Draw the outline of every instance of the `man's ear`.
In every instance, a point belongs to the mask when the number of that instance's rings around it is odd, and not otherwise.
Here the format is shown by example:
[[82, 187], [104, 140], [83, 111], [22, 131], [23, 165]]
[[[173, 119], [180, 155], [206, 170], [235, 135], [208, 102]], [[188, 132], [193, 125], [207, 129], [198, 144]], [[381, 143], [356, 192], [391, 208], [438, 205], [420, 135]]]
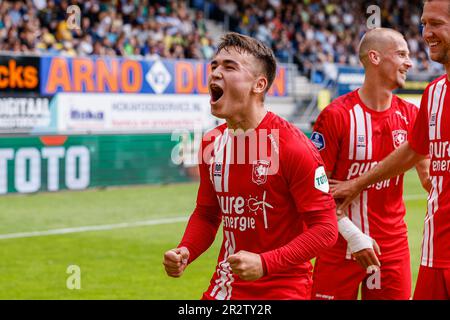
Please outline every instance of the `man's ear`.
[[256, 81], [253, 87], [253, 92], [257, 94], [264, 93], [266, 90], [268, 85], [268, 81], [266, 77], [260, 76], [259, 76]]
[[380, 53], [375, 50], [369, 50], [367, 54], [369, 62], [375, 65], [379, 65], [379, 64], [381, 60]]

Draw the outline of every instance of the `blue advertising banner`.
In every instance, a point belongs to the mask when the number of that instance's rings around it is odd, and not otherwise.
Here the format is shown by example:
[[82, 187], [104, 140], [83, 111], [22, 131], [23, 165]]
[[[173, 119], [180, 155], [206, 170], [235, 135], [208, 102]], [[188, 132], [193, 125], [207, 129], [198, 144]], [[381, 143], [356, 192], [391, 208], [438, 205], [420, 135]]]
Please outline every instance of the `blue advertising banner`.
[[364, 73], [364, 69], [359, 67], [338, 66], [337, 85], [337, 95], [340, 96], [344, 94], [348, 93], [360, 87], [363, 83], [365, 74]]
[[[207, 80], [210, 73], [210, 66], [206, 61], [183, 60], [136, 60], [120, 58], [94, 57], [78, 57], [74, 58], [62, 57], [42, 57], [40, 65], [40, 91], [42, 95], [53, 95], [60, 92], [118, 93], [182, 94], [208, 94]], [[274, 96], [287, 96], [287, 67], [279, 66], [275, 80], [268, 94]]]

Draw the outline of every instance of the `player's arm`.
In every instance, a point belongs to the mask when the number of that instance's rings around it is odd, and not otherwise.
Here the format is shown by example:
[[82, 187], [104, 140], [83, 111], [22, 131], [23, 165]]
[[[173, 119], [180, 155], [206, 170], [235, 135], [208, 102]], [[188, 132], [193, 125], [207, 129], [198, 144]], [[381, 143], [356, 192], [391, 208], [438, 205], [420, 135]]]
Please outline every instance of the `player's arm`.
[[197, 197], [197, 205], [190, 218], [183, 237], [178, 247], [167, 251], [164, 255], [163, 263], [167, 274], [173, 277], [180, 277], [189, 263], [193, 261], [211, 246], [214, 240], [221, 221], [220, 209], [214, 189], [210, 180], [208, 167], [202, 157], [203, 148], [200, 148], [199, 157], [200, 184]]
[[333, 208], [304, 213], [304, 221], [308, 228], [307, 230], [299, 235], [284, 246], [274, 250], [258, 254], [242, 250], [230, 256], [226, 262], [229, 262], [233, 272], [239, 276], [242, 280], [256, 280], [267, 274], [282, 273], [296, 265], [306, 262], [313, 258], [323, 249], [331, 246], [337, 241], [337, 230], [335, 208]]
[[411, 168], [420, 161], [426, 159], [426, 156], [416, 153], [411, 147], [408, 142], [404, 142], [399, 148], [395, 150], [373, 168], [362, 175], [354, 179], [346, 181], [338, 181], [330, 179], [331, 191], [334, 197], [341, 200], [337, 210], [341, 213], [362, 190], [366, 188], [370, 185], [396, 176], [403, 173]]
[[182, 275], [187, 265], [193, 261], [211, 246], [215, 238], [216, 234], [221, 222], [219, 206], [212, 205], [214, 206], [200, 205], [198, 203], [189, 220], [183, 237], [178, 247], [167, 251], [164, 255], [163, 263], [167, 274], [173, 277], [178, 277]]
[[178, 247], [170, 250], [165, 253], [163, 263], [168, 276], [177, 277], [181, 276], [189, 263], [193, 261], [211, 246], [214, 241], [217, 231], [221, 221], [220, 217], [220, 213], [217, 206], [203, 206], [198, 204], [190, 218], [183, 237]]
[[[339, 234], [347, 241], [349, 249], [359, 265], [364, 269], [366, 269], [370, 266], [379, 266], [381, 265], [375, 252], [381, 256], [381, 252], [379, 247], [375, 240], [365, 234], [349, 219], [344, 210], [340, 210], [339, 212], [336, 210]], [[331, 172], [327, 170], [327, 177], [330, 177]], [[336, 198], [336, 202], [339, 206], [340, 201]]]
[[330, 193], [326, 173], [319, 155], [312, 145], [300, 143], [291, 143], [282, 160], [282, 172], [286, 179], [291, 196], [294, 200], [297, 212], [308, 228], [300, 233], [288, 243], [281, 247], [261, 254], [267, 274], [282, 273], [296, 265], [303, 263], [318, 255], [323, 249], [331, 247], [336, 242], [338, 234], [337, 225], [336, 206]]
[[280, 150], [280, 169], [287, 182], [290, 191], [290, 195], [296, 202], [298, 214], [302, 216], [309, 229], [300, 234], [285, 245], [279, 248], [259, 254], [243, 251], [239, 251], [227, 259], [234, 273], [244, 280], [255, 280], [266, 274], [283, 273], [294, 266], [309, 260], [321, 250], [334, 244], [337, 238], [337, 224], [334, 201], [328, 191], [328, 184], [323, 166], [319, 165], [319, 155], [312, 145], [307, 141], [303, 141], [297, 146], [295, 141], [284, 144], [285, 148]]
[[296, 265], [306, 262], [317, 256], [320, 251], [332, 246], [336, 242], [338, 234], [335, 207], [316, 211], [301, 213], [307, 226], [307, 230], [300, 234], [284, 246], [274, 250], [262, 253], [261, 255], [265, 269], [265, 273], [270, 274], [282, 273]]
[[[346, 134], [347, 129], [344, 124], [346, 122], [342, 115], [332, 106], [326, 108], [319, 116], [314, 126], [315, 137], [312, 135], [312, 140], [318, 148], [325, 165], [327, 177], [331, 179], [341, 147], [341, 141]], [[360, 231], [347, 216], [344, 210], [336, 210], [339, 232], [348, 243], [349, 248], [358, 263], [365, 269], [371, 265], [381, 265], [373, 249], [380, 253], [378, 246], [374, 240]], [[341, 200], [335, 199], [338, 206]]]
[[428, 192], [430, 191], [432, 186], [431, 184], [429, 172], [430, 163], [430, 159], [426, 158], [418, 162], [415, 166], [417, 173], [423, 188]]
[[[342, 210], [364, 189], [371, 184], [394, 177], [405, 172], [420, 161], [424, 161], [428, 156], [428, 148], [429, 140], [428, 135], [429, 131], [428, 122], [428, 86], [421, 100], [421, 105], [413, 126], [408, 135], [408, 141], [403, 144], [384, 159], [376, 166], [367, 172], [355, 179], [343, 182], [330, 180], [331, 192], [335, 198], [342, 198], [342, 203], [338, 206], [338, 210]], [[425, 175], [420, 178], [422, 183], [427, 189], [427, 183], [423, 179]], [[420, 166], [424, 166], [424, 162]]]

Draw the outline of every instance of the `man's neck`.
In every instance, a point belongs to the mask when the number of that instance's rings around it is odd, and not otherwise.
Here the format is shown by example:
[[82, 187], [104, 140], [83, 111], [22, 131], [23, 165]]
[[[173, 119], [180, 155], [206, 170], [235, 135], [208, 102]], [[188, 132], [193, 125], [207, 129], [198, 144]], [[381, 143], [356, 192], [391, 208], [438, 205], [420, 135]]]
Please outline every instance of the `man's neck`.
[[226, 119], [227, 125], [229, 129], [237, 130], [240, 129], [244, 131], [251, 129], [256, 129], [262, 121], [267, 113], [268, 112], [264, 106], [258, 106], [260, 107], [250, 109], [250, 111], [245, 114], [241, 115], [237, 115], [234, 119]]
[[358, 92], [361, 99], [366, 106], [371, 109], [379, 112], [387, 110], [390, 108], [392, 99], [392, 91], [389, 89], [379, 85], [372, 84], [369, 82], [364, 82], [363, 86], [359, 90]]
[[447, 80], [450, 81], [450, 63], [444, 65], [446, 72], [447, 76]]

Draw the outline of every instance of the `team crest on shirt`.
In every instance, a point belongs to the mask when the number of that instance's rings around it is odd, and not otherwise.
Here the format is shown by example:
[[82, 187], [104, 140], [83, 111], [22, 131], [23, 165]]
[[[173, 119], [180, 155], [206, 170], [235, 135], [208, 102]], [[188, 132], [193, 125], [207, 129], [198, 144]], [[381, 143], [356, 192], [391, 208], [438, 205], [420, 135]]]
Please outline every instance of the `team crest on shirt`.
[[325, 141], [324, 137], [321, 133], [314, 131], [311, 135], [310, 139], [311, 139], [312, 142], [320, 152], [322, 150], [325, 148]]
[[252, 174], [252, 181], [258, 185], [264, 184], [267, 180], [268, 171], [270, 166], [270, 161], [264, 160], [257, 160], [253, 163]]
[[404, 143], [407, 139], [407, 131], [403, 130], [394, 130], [393, 132], [392, 130], [393, 142], [394, 146], [396, 149], [400, 147], [400, 145]]

